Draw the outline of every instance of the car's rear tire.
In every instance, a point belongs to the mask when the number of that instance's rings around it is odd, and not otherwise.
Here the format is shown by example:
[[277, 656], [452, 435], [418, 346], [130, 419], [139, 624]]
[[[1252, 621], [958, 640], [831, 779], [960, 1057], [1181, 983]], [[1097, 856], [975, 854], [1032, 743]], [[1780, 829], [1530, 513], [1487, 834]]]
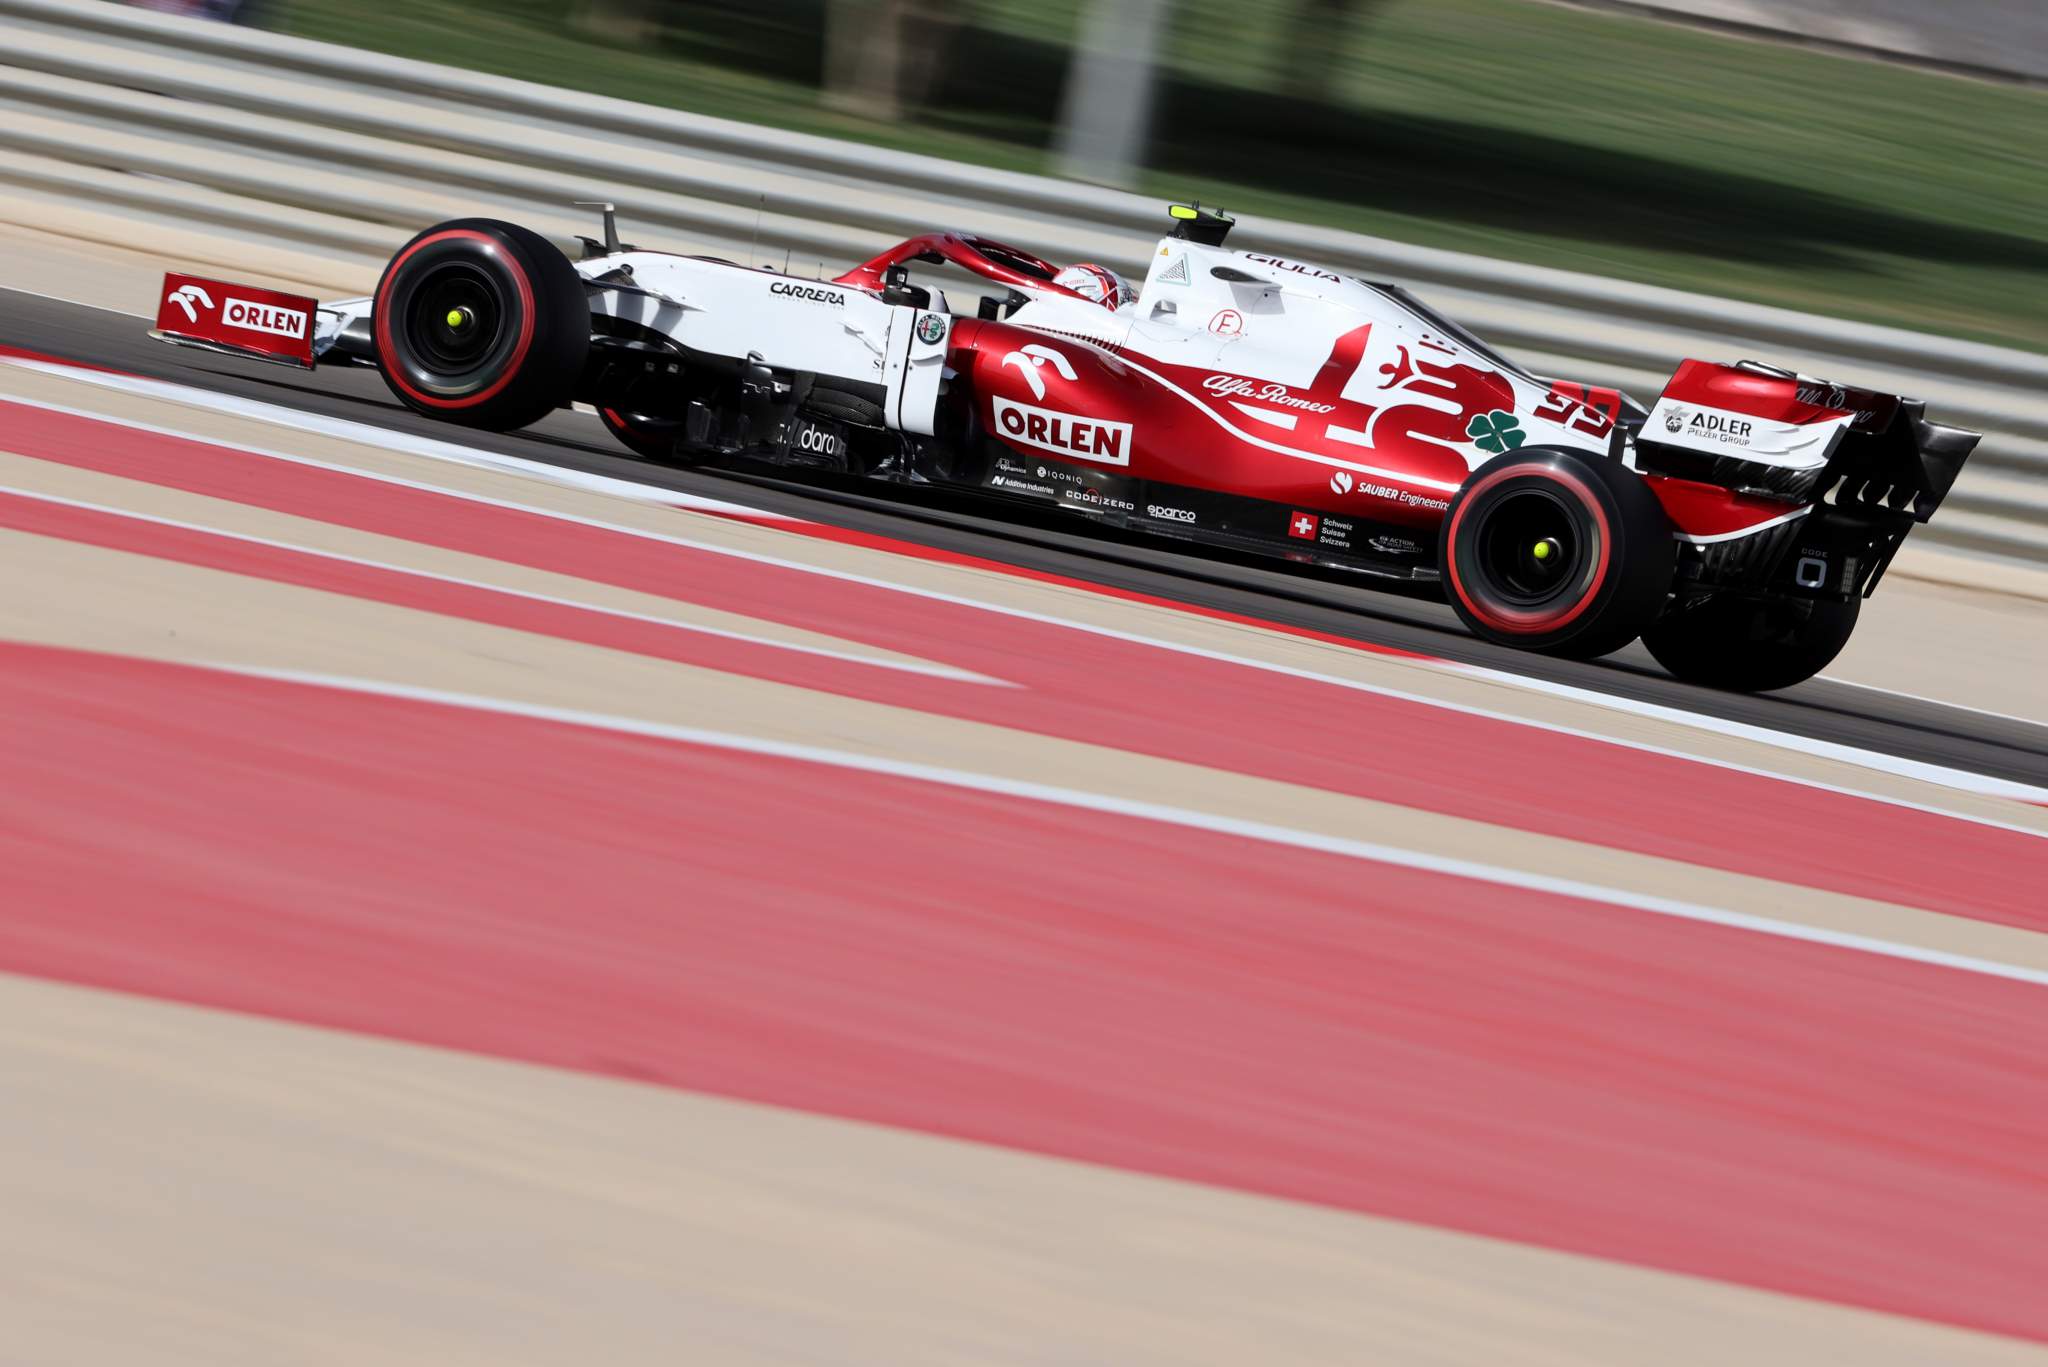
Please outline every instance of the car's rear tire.
[[541, 235], [509, 223], [478, 219], [446, 222], [417, 235], [387, 264], [374, 295], [373, 329], [380, 368], [389, 387], [410, 408], [449, 421], [492, 430], [518, 429], [571, 401], [589, 355], [590, 311], [582, 281], [565, 256]]
[[1442, 524], [1438, 549], [1446, 593], [1456, 613], [1476, 635], [1497, 643], [1573, 658], [1594, 658], [1625, 646], [1649, 625], [1666, 604], [1677, 557], [1669, 523], [1657, 499], [1637, 474], [1611, 459], [1568, 450], [1539, 448], [1507, 452], [1474, 471], [1453, 499]]
[[1680, 608], [1642, 633], [1644, 645], [1661, 665], [1680, 680], [1720, 689], [1748, 692], [1778, 690], [1806, 680], [1830, 664], [1851, 637], [1860, 612], [1860, 597], [1844, 601], [1741, 598], [1719, 595]]

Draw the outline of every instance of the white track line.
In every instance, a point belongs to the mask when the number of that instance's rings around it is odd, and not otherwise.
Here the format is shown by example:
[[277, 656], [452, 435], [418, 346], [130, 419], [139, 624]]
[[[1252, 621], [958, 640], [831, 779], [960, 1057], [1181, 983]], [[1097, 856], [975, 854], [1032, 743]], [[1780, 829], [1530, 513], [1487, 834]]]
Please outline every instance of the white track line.
[[1909, 692], [1887, 688], [1831, 675], [1820, 675], [1818, 681], [1900, 699], [1969, 713], [1991, 719], [2034, 728], [2048, 728], [2048, 718], [2028, 718], [1973, 706], [1929, 698]]
[[2048, 972], [1886, 940], [1590, 883], [1156, 803], [805, 744], [350, 677], [213, 664], [196, 666], [231, 674], [551, 722], [895, 777], [1148, 821], [1487, 883], [1516, 891], [1550, 894], [1626, 909], [2048, 987]]
[[1893, 756], [1882, 756], [1882, 765], [1869, 763], [1875, 752], [1844, 744], [1811, 738], [1623, 696], [1489, 668], [1446, 661], [1432, 661], [1432, 666], [1446, 671], [1505, 684], [1611, 710], [1668, 722], [1733, 738], [1798, 750], [1821, 758], [1875, 768], [1933, 784], [2036, 803], [2048, 802], [2048, 789], [1968, 773], [1940, 765]]
[[1004, 681], [951, 666], [915, 660], [893, 660], [781, 640], [588, 603], [429, 571], [392, 562], [365, 558], [86, 501], [0, 483], [0, 494], [65, 506], [336, 562], [483, 591], [511, 598], [569, 608], [605, 617], [651, 624], [668, 629], [865, 666], [972, 684], [1017, 687]]
[[170, 382], [21, 357], [0, 357], [0, 363], [96, 386], [331, 437], [381, 449], [459, 465], [536, 478], [559, 485], [628, 498], [636, 501], [778, 522], [798, 522], [802, 519], [749, 506], [512, 456], [363, 423]]
[[[611, 532], [1119, 640], [1375, 695], [1719, 768], [2041, 838], [2048, 834], [2040, 829], [1889, 795], [1825, 782], [1409, 691], [1203, 648], [772, 555], [489, 496], [267, 448], [257, 447], [41, 400], [0, 396], [4, 401], [249, 454], [605, 530]], [[1769, 729], [1745, 725], [1500, 671], [1425, 660], [1424, 666], [1476, 676], [1528, 691], [1555, 693], [1610, 710], [1639, 713], [1712, 734], [1733, 735], [1724, 728], [1741, 726], [1741, 737], [1764, 746], [1827, 759], [1975, 795], [2048, 805], [2048, 789]], [[207, 407], [211, 391], [193, 390], [178, 403]]]
[[66, 296], [9, 286], [6, 292], [111, 314], [121, 317], [133, 318], [153, 321], [154, 315], [141, 313], [126, 309], [90, 303]]

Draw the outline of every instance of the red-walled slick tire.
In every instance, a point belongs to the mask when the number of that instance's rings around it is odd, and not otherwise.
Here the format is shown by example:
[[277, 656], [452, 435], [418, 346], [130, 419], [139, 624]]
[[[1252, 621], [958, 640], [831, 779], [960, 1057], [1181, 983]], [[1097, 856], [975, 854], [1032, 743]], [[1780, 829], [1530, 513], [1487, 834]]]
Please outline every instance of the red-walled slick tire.
[[522, 427], [571, 401], [588, 357], [590, 311], [581, 279], [561, 252], [539, 235], [516, 225], [490, 220], [458, 220], [423, 231], [396, 254], [383, 273], [374, 297], [373, 318], [379, 366], [389, 387], [407, 406], [445, 420], [496, 431]]
[[1535, 448], [1505, 453], [1475, 471], [1453, 499], [1440, 531], [1440, 561], [1447, 598], [1473, 633], [1493, 642], [1574, 658], [1592, 658], [1615, 650], [1635, 639], [1663, 610], [1677, 560], [1670, 525], [1654, 494], [1635, 473], [1610, 458], [1572, 451]]

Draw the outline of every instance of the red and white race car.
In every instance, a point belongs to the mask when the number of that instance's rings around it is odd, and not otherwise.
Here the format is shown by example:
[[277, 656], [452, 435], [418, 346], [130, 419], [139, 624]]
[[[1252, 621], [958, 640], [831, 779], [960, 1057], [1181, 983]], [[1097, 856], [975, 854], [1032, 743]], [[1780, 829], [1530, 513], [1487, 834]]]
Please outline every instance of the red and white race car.
[[[577, 400], [595, 406], [626, 447], [653, 461], [769, 464], [968, 490], [1085, 515], [1100, 523], [1441, 587], [1460, 618], [1482, 638], [1554, 654], [1593, 658], [1639, 638], [1679, 678], [1735, 689], [1779, 688], [1810, 676], [1835, 656], [1904, 535], [1942, 502], [1978, 435], [1926, 422], [1922, 403], [1756, 364], [1683, 363], [1647, 413], [1614, 390], [1535, 377], [1401, 289], [1317, 265], [1223, 246], [1232, 220], [1195, 206], [1176, 206], [1138, 290], [1097, 266], [1061, 267], [983, 237], [947, 231], [913, 238], [829, 281], [620, 245], [612, 212], [576, 262], [531, 230], [487, 219], [450, 222], [422, 232], [392, 258], [373, 297], [325, 303], [181, 275], [166, 277], [155, 336], [295, 365], [372, 364], [411, 408], [458, 424], [510, 430]], [[961, 312], [927, 282], [936, 270], [966, 283]]]

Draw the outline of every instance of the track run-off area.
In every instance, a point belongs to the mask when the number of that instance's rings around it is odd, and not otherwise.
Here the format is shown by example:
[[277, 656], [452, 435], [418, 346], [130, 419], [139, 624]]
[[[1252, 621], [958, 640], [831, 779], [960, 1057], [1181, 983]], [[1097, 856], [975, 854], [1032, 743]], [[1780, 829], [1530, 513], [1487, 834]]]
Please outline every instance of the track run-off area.
[[[152, 346], [132, 316], [0, 292], [0, 1063], [12, 1097], [0, 1130], [0, 1284], [29, 1289], [0, 1359], [227, 1361], [552, 1361], [655, 1356], [710, 1362], [2048, 1362], [2048, 737], [2021, 684], [1929, 697], [1908, 667], [1750, 700], [1680, 687], [1633, 653], [1591, 666], [1520, 658], [1460, 636], [1440, 605], [985, 511], [634, 463], [577, 413], [514, 436], [474, 436], [407, 415], [368, 372], [306, 376]], [[1990, 662], [2037, 647], [2044, 604], [1896, 582], [1879, 590], [1861, 630], [2006, 613]]]

